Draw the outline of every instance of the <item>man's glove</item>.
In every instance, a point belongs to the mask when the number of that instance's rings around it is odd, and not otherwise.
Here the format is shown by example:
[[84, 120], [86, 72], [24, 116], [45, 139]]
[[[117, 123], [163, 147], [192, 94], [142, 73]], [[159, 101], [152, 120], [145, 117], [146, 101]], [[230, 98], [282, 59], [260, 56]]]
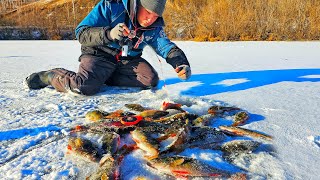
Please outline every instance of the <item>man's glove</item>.
[[189, 66], [187, 65], [181, 65], [179, 66], [175, 69], [175, 70], [177, 74], [180, 79], [185, 80], [189, 79], [191, 75], [191, 70]]
[[121, 41], [125, 35], [126, 36], [127, 36], [129, 31], [130, 31], [127, 26], [123, 23], [118, 23], [120, 24], [117, 24], [114, 28], [110, 30], [109, 35], [110, 39], [114, 41], [116, 40]]

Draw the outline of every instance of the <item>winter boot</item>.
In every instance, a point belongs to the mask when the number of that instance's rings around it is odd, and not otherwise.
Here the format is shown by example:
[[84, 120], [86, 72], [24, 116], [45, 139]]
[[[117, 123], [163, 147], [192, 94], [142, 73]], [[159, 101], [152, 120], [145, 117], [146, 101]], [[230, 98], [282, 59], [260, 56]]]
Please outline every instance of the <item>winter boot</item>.
[[35, 73], [34, 73], [29, 76], [26, 78], [26, 82], [27, 86], [31, 89], [41, 89], [51, 84], [51, 81], [53, 77], [54, 73], [55, 72], [49, 71], [43, 71]]

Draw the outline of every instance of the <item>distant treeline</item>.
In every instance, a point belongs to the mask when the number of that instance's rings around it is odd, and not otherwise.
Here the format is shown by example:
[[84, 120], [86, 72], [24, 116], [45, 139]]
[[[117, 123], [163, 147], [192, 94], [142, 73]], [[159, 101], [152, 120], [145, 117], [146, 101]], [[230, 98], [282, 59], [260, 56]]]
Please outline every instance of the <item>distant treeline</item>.
[[[261, 40], [320, 40], [320, 0], [236, 0], [168, 0], [164, 17], [166, 24], [166, 31], [168, 36], [173, 39], [178, 40], [215, 41]], [[53, 0], [40, 3], [36, 2], [31, 6], [25, 5], [16, 11], [0, 17], [0, 26], [36, 27], [42, 30], [44, 38], [53, 39], [57, 39], [74, 38], [73, 30], [78, 23], [85, 17], [99, 0]], [[2, 29], [0, 29], [0, 34], [2, 33]], [[66, 35], [67, 32], [72, 35]]]
[[[43, 0], [38, 1], [34, 2], [24, 5], [17, 9], [8, 13], [0, 15], [0, 28], [0, 34], [6, 33], [6, 36], [0, 35], [0, 38], [5, 39], [19, 38], [16, 32], [23, 35], [20, 39], [25, 39], [26, 36], [32, 39], [39, 39], [38, 35], [34, 36], [34, 33], [30, 33], [35, 29], [39, 32], [41, 32], [41, 39], [61, 40], [62, 39], [75, 39], [74, 30], [77, 25], [92, 9], [100, 0], [53, 0], [49, 1]], [[11, 29], [6, 27], [13, 27]], [[14, 34], [9, 32], [15, 32]]]
[[69, 40], [74, 39], [74, 36], [73, 29], [64, 29], [60, 28], [56, 29], [51, 29], [35, 27], [0, 27], [0, 40], [49, 40], [47, 39], [56, 40]]

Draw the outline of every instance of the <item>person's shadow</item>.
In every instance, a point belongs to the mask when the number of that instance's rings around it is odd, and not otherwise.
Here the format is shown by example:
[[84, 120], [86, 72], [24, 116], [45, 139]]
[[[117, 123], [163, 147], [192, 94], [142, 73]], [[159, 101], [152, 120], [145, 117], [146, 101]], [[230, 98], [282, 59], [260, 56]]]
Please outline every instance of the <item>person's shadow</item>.
[[[195, 82], [199, 83], [199, 85], [192, 87], [187, 90], [181, 91], [181, 95], [197, 96], [201, 96], [217, 94], [227, 92], [232, 92], [254, 88], [277, 83], [284, 82], [320, 82], [320, 69], [281, 69], [279, 70], [264, 70], [256, 71], [234, 72], [223, 73], [201, 74], [194, 74], [187, 82]], [[158, 88], [161, 89], [164, 83], [167, 85], [175, 84], [181, 82], [181, 80], [177, 78], [165, 79], [167, 80], [159, 82]]]

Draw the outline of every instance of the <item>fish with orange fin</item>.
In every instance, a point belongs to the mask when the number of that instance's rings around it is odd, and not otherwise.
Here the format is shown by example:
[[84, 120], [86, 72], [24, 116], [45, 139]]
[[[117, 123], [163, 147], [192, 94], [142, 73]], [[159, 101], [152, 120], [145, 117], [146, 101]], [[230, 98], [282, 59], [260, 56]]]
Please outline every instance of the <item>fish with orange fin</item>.
[[257, 132], [247, 129], [239, 127], [229, 126], [219, 126], [219, 129], [223, 131], [225, 133], [238, 136], [247, 136], [255, 138], [260, 138], [271, 141], [273, 139], [272, 136], [271, 136]]
[[102, 134], [110, 132], [114, 132], [120, 134], [127, 133], [131, 131], [136, 127], [134, 126], [128, 125], [124, 125], [124, 124], [117, 120], [116, 121], [112, 120], [102, 120], [104, 121], [100, 121], [84, 125], [78, 125], [71, 129], [71, 133], [76, 133], [80, 132], [89, 133]]
[[156, 119], [167, 115], [168, 114], [170, 113], [165, 111], [166, 110], [161, 110], [151, 109], [141, 106], [143, 105], [137, 104], [125, 104], [125, 108], [126, 107], [129, 109], [140, 112], [139, 116], [141, 116], [148, 120]]
[[182, 104], [176, 103], [172, 103], [164, 101], [162, 104], [161, 108], [160, 109], [164, 111], [166, 111], [168, 109], [174, 109], [178, 110], [182, 112], [187, 112], [181, 108], [182, 106]]
[[112, 154], [112, 155], [116, 153], [119, 147], [120, 143], [120, 135], [116, 134], [118, 133], [111, 132], [107, 132], [109, 133], [104, 133], [101, 139], [100, 138], [102, 146], [101, 147], [104, 154], [108, 154], [108, 153]]
[[122, 110], [117, 110], [113, 112], [110, 112], [110, 113], [99, 110], [93, 110], [86, 113], [85, 118], [90, 121], [96, 122], [100, 120], [111, 119], [117, 120], [122, 117], [126, 116], [135, 115], [135, 114], [131, 112], [127, 112]]
[[166, 148], [161, 154], [164, 154], [168, 152], [173, 152], [178, 153], [182, 151], [187, 148], [193, 148], [210, 149], [214, 149], [218, 150], [220, 148], [221, 144], [227, 137], [224, 133], [220, 131], [215, 128], [205, 126], [203, 127], [188, 127], [186, 126], [176, 133], [176, 139], [169, 145]]
[[110, 154], [106, 154], [100, 161], [99, 163], [100, 165], [97, 171], [86, 177], [86, 180], [99, 180], [106, 179], [104, 180], [112, 179], [116, 179], [119, 175], [119, 169], [117, 166], [118, 163], [116, 161]]
[[146, 111], [142, 111], [139, 115], [140, 116], [147, 120], [153, 121], [151, 120], [156, 119], [157, 119], [167, 115], [169, 114], [169, 112], [160, 110], [144, 110]]
[[66, 154], [70, 154], [77, 155], [77, 156], [90, 161], [96, 162], [99, 160], [100, 156], [98, 149], [92, 142], [86, 139], [79, 137], [70, 137], [68, 141], [67, 149]]
[[230, 154], [231, 153], [249, 153], [253, 151], [259, 147], [262, 143], [257, 141], [249, 140], [231, 140], [233, 141], [226, 142], [222, 144], [220, 149], [221, 149], [222, 152]]
[[144, 121], [140, 123], [139, 122], [138, 127], [137, 127], [132, 131], [130, 132], [133, 140], [136, 142], [137, 147], [146, 152], [145, 158], [148, 159], [153, 159], [158, 157], [159, 155], [160, 144], [159, 142], [160, 140], [153, 135], [160, 134], [161, 134], [165, 132], [169, 129], [169, 127], [163, 124], [150, 121]]
[[158, 119], [153, 120], [153, 122], [157, 122], [166, 124], [170, 125], [182, 122], [181, 126], [182, 125], [188, 124], [192, 121], [198, 117], [198, 115], [185, 112], [183, 112], [181, 113], [173, 114], [173, 115], [166, 117], [162, 117]]
[[125, 107], [129, 108], [128, 109], [140, 112], [147, 110], [148, 110], [150, 109], [142, 106], [143, 105], [137, 104], [125, 104]]
[[205, 148], [210, 146], [208, 145], [213, 145], [221, 142], [225, 140], [227, 137], [224, 133], [220, 131], [215, 128], [205, 126], [203, 127], [193, 127], [189, 128], [190, 134], [187, 145], [187, 147], [194, 147]]
[[99, 162], [99, 168], [93, 173], [87, 177], [86, 176], [86, 180], [95, 180], [120, 179], [120, 166], [122, 162], [124, 156], [134, 150], [134, 146], [129, 146], [123, 145], [117, 152], [117, 153], [112, 156], [110, 153], [104, 155]]
[[216, 116], [222, 116], [225, 112], [229, 112], [238, 110], [242, 110], [240, 108], [234, 107], [222, 106], [218, 105], [214, 105], [210, 107], [209, 106], [208, 113], [213, 115]]
[[87, 112], [85, 116], [85, 117], [87, 120], [95, 122], [100, 120], [104, 119], [104, 118], [107, 114], [99, 110], [93, 110], [88, 112]]
[[117, 120], [121, 118], [122, 117], [126, 116], [135, 115], [135, 113], [125, 111], [121, 110], [117, 110], [115, 111], [110, 113], [106, 116], [103, 118], [108, 119], [113, 119]]
[[259, 147], [262, 143], [257, 141], [249, 140], [231, 140], [233, 141], [226, 142], [221, 145], [219, 149], [223, 152], [223, 156], [227, 161], [232, 162], [235, 158], [241, 154], [249, 154], [251, 153]]
[[159, 142], [154, 138], [150, 136], [150, 134], [146, 132], [144, 132], [142, 128], [139, 127], [132, 131], [131, 130], [131, 134], [132, 138], [136, 143], [139, 148], [146, 152], [146, 154], [144, 157], [149, 160], [152, 159], [157, 158], [159, 154], [159, 150], [160, 146]]
[[152, 167], [163, 173], [177, 177], [182, 177], [186, 178], [193, 177], [205, 177], [214, 179], [215, 178], [229, 178], [233, 179], [236, 177], [239, 179], [246, 179], [246, 175], [244, 174], [238, 173], [236, 174], [210, 166], [192, 158], [181, 156], [173, 156], [169, 157], [163, 157], [150, 160], [147, 164], [151, 167]]
[[249, 119], [249, 115], [248, 113], [244, 111], [239, 111], [241, 112], [236, 113], [234, 117], [234, 123], [230, 126], [238, 126], [243, 124]]
[[[171, 152], [175, 151], [174, 152], [178, 153], [183, 151], [188, 140], [189, 132], [188, 127], [182, 127], [184, 128], [180, 128], [178, 131], [172, 132], [173, 133], [167, 135], [168, 138], [171, 135], [173, 135], [174, 139], [170, 144], [163, 148], [165, 149], [161, 151], [160, 154], [163, 154], [161, 155]], [[161, 140], [161, 141], [166, 138], [161, 137], [161, 139], [159, 138], [156, 140]]]
[[202, 127], [202, 126], [206, 126], [210, 123], [210, 119], [211, 121], [215, 116], [211, 114], [204, 114], [206, 115], [202, 115], [198, 117], [194, 120], [191, 122], [193, 126]]

